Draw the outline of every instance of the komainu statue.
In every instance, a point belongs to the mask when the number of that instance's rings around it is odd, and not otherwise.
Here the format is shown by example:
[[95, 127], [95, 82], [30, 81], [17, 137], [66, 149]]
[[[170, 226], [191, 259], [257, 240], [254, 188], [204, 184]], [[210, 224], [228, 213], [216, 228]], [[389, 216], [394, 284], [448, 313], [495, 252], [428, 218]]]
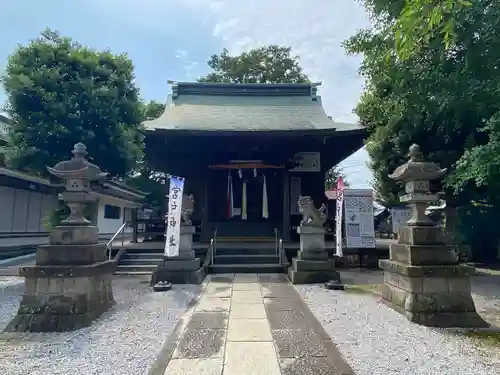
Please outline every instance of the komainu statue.
[[312, 199], [310, 196], [299, 196], [298, 203], [299, 210], [302, 215], [301, 226], [306, 226], [322, 228], [327, 219], [327, 208], [324, 202], [318, 210], [316, 208]]
[[183, 195], [182, 204], [181, 219], [182, 225], [192, 225], [192, 222], [191, 217], [194, 211], [194, 206], [195, 202], [193, 194], [185, 194]]

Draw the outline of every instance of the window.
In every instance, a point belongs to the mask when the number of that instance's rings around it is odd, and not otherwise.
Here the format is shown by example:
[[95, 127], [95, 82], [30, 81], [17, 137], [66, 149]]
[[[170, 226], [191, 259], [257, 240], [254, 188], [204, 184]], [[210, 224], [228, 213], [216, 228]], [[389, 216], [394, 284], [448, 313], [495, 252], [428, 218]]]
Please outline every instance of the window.
[[109, 219], [120, 219], [121, 215], [121, 207], [110, 205], [104, 205], [104, 218]]

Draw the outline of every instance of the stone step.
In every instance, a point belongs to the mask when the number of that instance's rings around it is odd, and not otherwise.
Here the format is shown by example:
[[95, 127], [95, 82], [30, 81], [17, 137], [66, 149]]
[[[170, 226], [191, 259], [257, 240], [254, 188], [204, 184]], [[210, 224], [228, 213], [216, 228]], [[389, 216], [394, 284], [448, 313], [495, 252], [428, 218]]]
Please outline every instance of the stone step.
[[214, 258], [214, 263], [217, 264], [279, 264], [279, 257], [275, 255], [263, 255], [255, 254], [233, 255], [221, 255], [217, 254]]
[[154, 271], [158, 268], [158, 265], [152, 264], [137, 264], [125, 265], [119, 264], [117, 267], [117, 272], [122, 271], [122, 272], [141, 271], [152, 273]]
[[210, 267], [210, 273], [258, 273], [284, 273], [284, 266], [277, 264], [215, 264]]
[[223, 255], [221, 256], [232, 255], [270, 255], [268, 256], [276, 255], [276, 248], [264, 248], [254, 247], [250, 248], [232, 247], [224, 248], [220, 247], [216, 247], [216, 256]]
[[114, 275], [119, 276], [148, 276], [152, 274], [152, 272], [148, 271], [124, 271], [118, 270], [114, 272]]
[[147, 259], [162, 260], [164, 256], [163, 252], [159, 253], [130, 253], [128, 252], [123, 255], [122, 259]]
[[161, 265], [163, 261], [163, 259], [148, 258], [144, 257], [145, 258], [124, 258], [120, 259], [119, 265]]

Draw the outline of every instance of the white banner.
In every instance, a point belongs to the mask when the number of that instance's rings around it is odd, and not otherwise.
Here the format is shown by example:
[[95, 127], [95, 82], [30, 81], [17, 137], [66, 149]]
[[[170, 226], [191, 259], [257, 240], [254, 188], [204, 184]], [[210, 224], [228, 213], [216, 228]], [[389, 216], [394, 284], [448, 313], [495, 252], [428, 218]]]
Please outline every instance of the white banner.
[[342, 244], [342, 224], [344, 192], [344, 185], [342, 177], [337, 180], [336, 203], [336, 214], [335, 218], [336, 230], [336, 255], [339, 257], [343, 257]]
[[344, 193], [345, 232], [347, 248], [375, 248], [375, 238], [373, 206], [373, 191], [370, 189], [346, 189]]
[[184, 185], [184, 179], [177, 177], [170, 177], [169, 202], [168, 214], [166, 222], [166, 237], [164, 254], [168, 257], [174, 257], [179, 255], [180, 228], [181, 222], [182, 201]]

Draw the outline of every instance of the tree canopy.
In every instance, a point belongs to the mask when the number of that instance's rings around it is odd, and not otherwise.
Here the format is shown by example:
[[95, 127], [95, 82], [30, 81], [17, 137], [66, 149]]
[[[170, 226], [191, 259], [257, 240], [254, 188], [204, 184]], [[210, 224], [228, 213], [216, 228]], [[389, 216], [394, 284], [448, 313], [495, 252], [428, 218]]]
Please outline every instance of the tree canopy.
[[199, 82], [232, 83], [306, 83], [310, 81], [304, 73], [299, 63], [298, 57], [292, 55], [291, 47], [275, 45], [269, 45], [253, 49], [236, 56], [231, 56], [226, 48], [218, 55], [212, 55], [208, 63], [209, 67], [213, 70], [207, 76], [199, 78]]
[[134, 83], [133, 63], [125, 54], [116, 55], [108, 51], [96, 51], [62, 36], [58, 32], [47, 29], [36, 39], [24, 46], [19, 45], [8, 60], [6, 71], [1, 79], [7, 94], [6, 110], [13, 121], [8, 134], [9, 145], [6, 156], [9, 166], [46, 176], [46, 167], [68, 158], [75, 142], [86, 143], [90, 158], [112, 177], [128, 175], [143, 155], [143, 137], [141, 125], [142, 115], [138, 89]]
[[349, 185], [348, 181], [346, 180], [344, 171], [340, 168], [336, 167], [331, 169], [325, 174], [325, 190], [327, 190], [335, 188], [337, 183], [337, 180], [341, 177], [343, 178], [344, 186], [348, 187]]
[[[439, 0], [364, 0], [373, 20], [373, 27], [361, 31], [344, 43], [347, 53], [363, 55], [361, 73], [366, 81], [365, 89], [356, 108], [360, 121], [370, 131], [367, 146], [371, 159], [377, 193], [387, 203], [394, 203], [401, 188], [388, 178], [388, 174], [405, 161], [410, 144], [418, 143], [428, 158], [450, 170], [443, 183], [447, 204], [465, 206], [481, 201], [498, 207], [500, 202], [497, 186], [500, 182], [500, 103], [498, 99], [500, 91], [500, 3], [490, 0], [477, 0], [471, 3], [458, 2], [449, 9], [447, 0], [441, 0], [440, 15], [425, 26], [420, 17], [427, 12], [434, 12], [427, 4], [437, 4]], [[413, 32], [406, 34], [400, 32], [412, 28]], [[415, 5], [413, 13], [407, 9]], [[413, 49], [409, 54], [405, 48]], [[426, 5], [419, 8], [418, 3]]]

